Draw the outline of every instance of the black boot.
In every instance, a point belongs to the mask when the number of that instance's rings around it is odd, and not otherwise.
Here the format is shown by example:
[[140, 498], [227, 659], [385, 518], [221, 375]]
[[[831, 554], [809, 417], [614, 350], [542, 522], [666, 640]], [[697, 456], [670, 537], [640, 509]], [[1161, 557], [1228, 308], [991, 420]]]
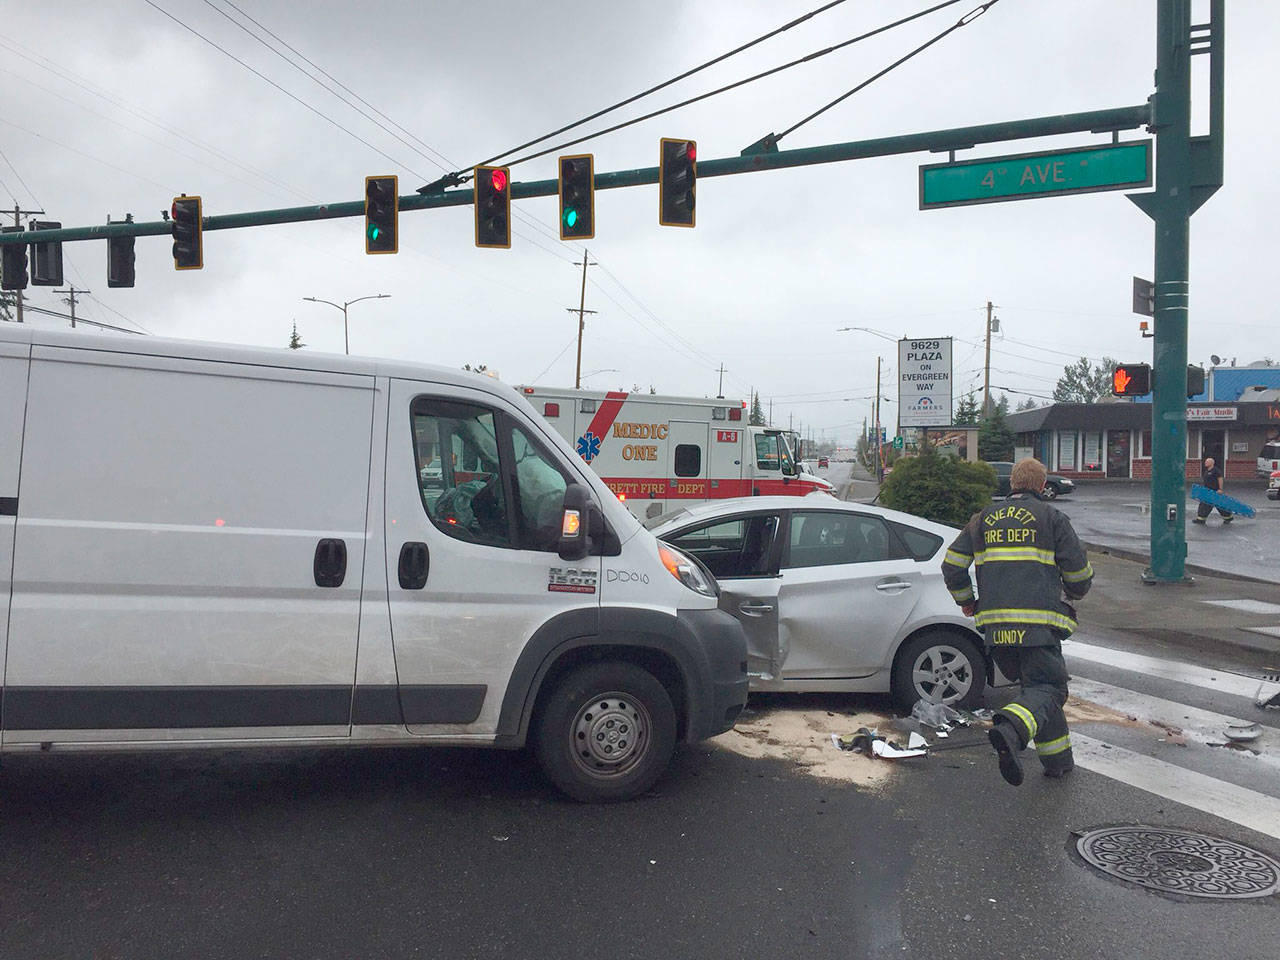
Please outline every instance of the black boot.
[[1008, 722], [998, 718], [987, 735], [999, 758], [999, 768], [1003, 778], [1010, 784], [1016, 786], [1023, 784], [1024, 774], [1019, 755], [1022, 748], [1017, 735]]

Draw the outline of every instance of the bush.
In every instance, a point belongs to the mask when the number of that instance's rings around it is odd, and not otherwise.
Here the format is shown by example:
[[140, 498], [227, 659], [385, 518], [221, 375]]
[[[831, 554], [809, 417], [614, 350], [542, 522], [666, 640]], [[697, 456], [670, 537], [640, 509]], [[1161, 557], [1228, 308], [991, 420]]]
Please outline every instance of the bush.
[[918, 456], [900, 460], [881, 488], [879, 500], [886, 507], [935, 521], [962, 526], [980, 509], [989, 503], [996, 489], [995, 470], [986, 463], [973, 463], [938, 454], [932, 446], [924, 446]]

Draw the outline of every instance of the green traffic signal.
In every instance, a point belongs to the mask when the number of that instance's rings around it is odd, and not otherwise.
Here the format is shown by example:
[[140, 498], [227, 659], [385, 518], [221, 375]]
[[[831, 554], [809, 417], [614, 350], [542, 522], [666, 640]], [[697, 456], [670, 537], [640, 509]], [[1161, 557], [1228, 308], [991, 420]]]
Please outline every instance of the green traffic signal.
[[565, 211], [564, 218], [565, 225], [570, 229], [574, 228], [579, 219], [577, 210], [570, 208]]
[[587, 154], [559, 158], [559, 191], [561, 219], [560, 236], [562, 240], [579, 240], [594, 238], [594, 186], [593, 155]]
[[366, 201], [365, 206], [366, 228], [366, 254], [395, 254], [398, 250], [398, 178], [394, 176], [366, 177]]

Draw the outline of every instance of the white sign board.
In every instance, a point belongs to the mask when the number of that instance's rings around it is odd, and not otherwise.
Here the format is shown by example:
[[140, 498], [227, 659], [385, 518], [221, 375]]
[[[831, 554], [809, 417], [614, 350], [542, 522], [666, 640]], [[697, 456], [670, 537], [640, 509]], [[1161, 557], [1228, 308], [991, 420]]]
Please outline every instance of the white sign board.
[[899, 373], [899, 427], [926, 427], [949, 426], [952, 421], [952, 339], [947, 337], [930, 339], [903, 339], [899, 341], [898, 369]]
[[1237, 419], [1238, 409], [1233, 406], [1219, 406], [1215, 407], [1187, 407], [1187, 421], [1233, 421]]

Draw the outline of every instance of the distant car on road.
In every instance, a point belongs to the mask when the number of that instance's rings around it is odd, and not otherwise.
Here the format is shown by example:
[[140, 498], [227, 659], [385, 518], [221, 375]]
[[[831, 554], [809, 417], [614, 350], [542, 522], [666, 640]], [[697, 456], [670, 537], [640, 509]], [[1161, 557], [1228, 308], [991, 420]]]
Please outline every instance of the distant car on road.
[[[1075, 488], [1074, 482], [1067, 478], [1049, 473], [1042, 496], [1050, 500], [1073, 493]], [[1013, 466], [1013, 462], [989, 462], [990, 466], [996, 471], [997, 485], [995, 496], [1002, 497], [1011, 494], [1010, 479]]]
[[822, 456], [818, 458], [818, 468], [826, 468], [830, 465], [828, 456]]
[[953, 601], [941, 577], [940, 555], [954, 537], [955, 529], [888, 509], [812, 494], [804, 498], [764, 497], [714, 501], [675, 510], [645, 523], [657, 537], [700, 560], [718, 580], [721, 608], [741, 621], [748, 639], [750, 689], [758, 691], [831, 692], [891, 692], [904, 711], [921, 698], [965, 708], [979, 705], [987, 680], [981, 637]]

